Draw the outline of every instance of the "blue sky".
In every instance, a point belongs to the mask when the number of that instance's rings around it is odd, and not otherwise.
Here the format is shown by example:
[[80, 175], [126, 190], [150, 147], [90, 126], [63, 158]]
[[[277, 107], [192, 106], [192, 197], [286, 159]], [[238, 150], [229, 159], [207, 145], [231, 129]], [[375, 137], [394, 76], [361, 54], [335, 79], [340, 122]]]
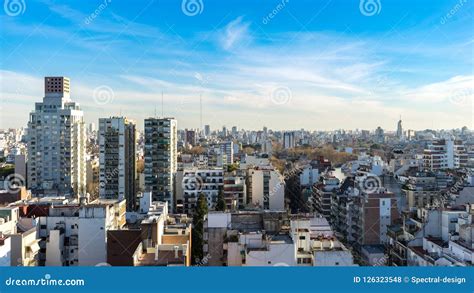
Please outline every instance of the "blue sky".
[[[273, 129], [374, 129], [379, 126], [393, 131], [400, 114], [407, 129], [473, 127], [473, 0], [405, 0], [328, 0], [310, 1], [282, 0], [238, 1], [187, 0], [161, 1], [117, 1], [59, 1], [5, 0], [0, 17], [1, 128], [25, 126], [30, 112], [43, 95], [43, 76], [63, 75], [71, 78], [72, 98], [82, 104], [87, 122], [97, 122], [97, 118], [121, 114], [136, 120], [141, 129], [144, 118], [161, 112], [161, 92], [164, 97], [164, 115], [177, 117], [180, 128], [199, 128], [199, 96], [203, 101], [203, 123], [216, 128], [224, 125], [257, 130], [265, 125]], [[19, 12], [11, 4], [19, 4]]]

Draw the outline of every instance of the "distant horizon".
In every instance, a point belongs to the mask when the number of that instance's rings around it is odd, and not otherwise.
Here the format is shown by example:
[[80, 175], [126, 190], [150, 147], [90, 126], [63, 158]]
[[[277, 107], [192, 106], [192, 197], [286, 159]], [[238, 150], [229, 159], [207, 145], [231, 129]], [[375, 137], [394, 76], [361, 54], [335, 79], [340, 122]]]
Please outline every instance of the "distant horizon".
[[0, 50], [2, 57], [0, 68], [0, 128], [26, 127], [29, 114], [43, 98], [43, 76], [68, 76], [71, 80], [71, 98], [81, 105], [87, 123], [97, 123], [98, 118], [123, 115], [136, 121], [141, 130], [145, 118], [154, 116], [155, 108], [161, 114], [161, 93], [164, 93], [164, 115], [176, 117], [180, 129], [200, 126], [199, 99], [203, 101], [203, 125], [236, 125], [240, 128], [257, 130], [264, 125], [273, 129], [314, 129], [324, 131], [343, 129], [373, 130], [379, 126], [388, 130], [396, 129], [396, 123], [401, 114], [405, 130], [474, 128], [474, 90], [473, 55], [474, 47], [472, 14], [474, 5], [472, 1], [438, 1], [428, 4], [389, 0], [379, 1], [375, 11], [368, 11], [355, 0], [350, 4], [343, 0], [323, 1], [297, 1], [285, 0], [267, 1], [258, 6], [252, 6], [250, 1], [201, 1], [197, 11], [190, 11], [178, 1], [168, 2], [149, 0], [136, 1], [133, 6], [124, 3], [108, 1], [90, 2], [74, 5], [66, 1], [32, 0], [18, 13], [6, 10], [0, 17]]

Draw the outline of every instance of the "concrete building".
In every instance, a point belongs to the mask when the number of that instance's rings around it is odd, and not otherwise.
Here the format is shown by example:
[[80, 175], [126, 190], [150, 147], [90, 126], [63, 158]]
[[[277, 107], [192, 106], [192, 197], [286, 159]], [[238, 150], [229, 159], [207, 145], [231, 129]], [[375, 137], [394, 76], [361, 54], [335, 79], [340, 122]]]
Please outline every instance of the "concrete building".
[[285, 149], [294, 148], [296, 145], [295, 136], [295, 132], [284, 132], [283, 137], [283, 148]]
[[224, 183], [223, 188], [224, 196], [226, 203], [227, 209], [232, 211], [233, 210], [240, 209], [247, 205], [247, 187], [245, 177], [239, 175], [235, 172], [231, 173], [226, 173], [224, 176]]
[[381, 144], [385, 143], [385, 138], [384, 131], [381, 127], [377, 127], [377, 129], [375, 131], [375, 142]]
[[284, 196], [285, 190], [285, 182], [283, 176], [271, 166], [265, 167], [255, 167], [247, 169], [247, 177], [248, 181], [247, 184], [248, 188], [247, 193], [247, 201], [253, 205], [262, 209], [269, 210], [284, 210], [285, 206]]
[[467, 166], [468, 162], [468, 155], [467, 150], [465, 146], [462, 141], [458, 140], [454, 140], [452, 137], [447, 139], [443, 139], [431, 142], [428, 146], [423, 153], [424, 167], [426, 170], [435, 171], [445, 169], [463, 168]]
[[230, 165], [234, 163], [234, 145], [233, 141], [229, 141], [227, 142], [223, 142], [219, 144], [220, 152], [221, 154], [225, 154], [226, 156], [225, 155], [226, 160], [225, 165]]
[[136, 127], [134, 122], [122, 117], [113, 117], [111, 118], [103, 118], [99, 119], [99, 164], [100, 168], [99, 177], [99, 197], [105, 199], [115, 199], [120, 200], [127, 199], [127, 211], [133, 211], [136, 206]]
[[152, 192], [154, 201], [166, 201], [169, 205], [170, 211], [174, 211], [175, 204], [174, 191], [175, 177], [177, 170], [177, 121], [173, 118], [149, 118], [145, 120], [145, 161], [144, 165], [145, 181], [145, 189]]
[[288, 216], [277, 212], [242, 212], [234, 213], [212, 212], [208, 214], [205, 224], [205, 241], [204, 250], [207, 255], [209, 266], [220, 266], [224, 265], [231, 266], [353, 266], [353, 260], [351, 252], [335, 238], [329, 224], [324, 218], [306, 214], [301, 214]]
[[69, 197], [73, 197], [79, 194], [84, 194], [86, 189], [85, 150], [85, 127], [83, 113], [78, 104], [70, 99], [70, 83], [67, 77], [45, 77], [45, 95], [42, 102], [36, 103], [35, 110], [30, 113], [28, 125], [28, 186], [32, 191], [34, 195], [42, 196], [51, 195], [63, 195]]
[[168, 204], [165, 202], [150, 202], [152, 197], [150, 193], [145, 193], [141, 202], [139, 214], [144, 215], [133, 227], [114, 230], [109, 230], [107, 240], [107, 261], [110, 265], [117, 266], [191, 266], [191, 219], [183, 215], [174, 215], [168, 214]]
[[397, 128], [396, 135], [399, 140], [404, 140], [404, 135], [402, 123], [401, 117], [397, 124]]
[[332, 196], [340, 186], [340, 182], [338, 178], [335, 177], [328, 173], [323, 175], [322, 176], [322, 182], [316, 185], [313, 190], [314, 190], [313, 199], [312, 203], [315, 211], [321, 215], [329, 219], [331, 215], [331, 200]]
[[11, 262], [11, 238], [7, 235], [0, 233], [0, 267], [10, 266]]
[[197, 138], [197, 134], [195, 130], [186, 130], [185, 133], [185, 140], [188, 145], [192, 146], [196, 146]]
[[40, 243], [41, 251], [40, 250], [39, 261], [40, 265], [51, 266], [93, 266], [107, 262], [107, 254], [106, 247], [108, 230], [119, 229], [125, 225], [125, 218], [126, 204], [125, 200], [120, 201], [109, 199], [99, 199], [90, 203], [84, 202], [81, 204], [65, 201], [61, 204], [55, 205], [58, 201], [43, 202], [47, 215], [38, 218]]
[[183, 172], [182, 186], [183, 194], [183, 212], [187, 214], [192, 214], [193, 212], [200, 194], [204, 194], [206, 197], [209, 209], [214, 209], [219, 193], [223, 192], [224, 180], [224, 172], [221, 168], [209, 169], [200, 169], [194, 168], [192, 169], [185, 169]]
[[464, 205], [451, 208], [421, 208], [404, 216], [404, 222], [400, 225], [392, 225], [389, 230], [390, 242], [389, 259], [390, 265], [399, 266], [472, 266], [474, 259], [473, 223], [474, 206], [469, 204]]

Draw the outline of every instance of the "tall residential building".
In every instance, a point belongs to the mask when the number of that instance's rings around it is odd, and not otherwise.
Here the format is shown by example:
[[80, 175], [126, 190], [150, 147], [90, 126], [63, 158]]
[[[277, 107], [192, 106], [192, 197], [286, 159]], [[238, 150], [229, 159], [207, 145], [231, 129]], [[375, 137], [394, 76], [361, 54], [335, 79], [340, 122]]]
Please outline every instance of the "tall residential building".
[[123, 117], [114, 117], [110, 118], [103, 118], [99, 119], [99, 163], [100, 167], [99, 182], [99, 194], [100, 198], [121, 200], [126, 199], [128, 211], [134, 211], [136, 204], [136, 127], [134, 122]]
[[177, 170], [177, 120], [173, 118], [149, 118], [145, 120], [145, 165], [144, 169], [145, 177], [145, 189], [152, 192], [154, 201], [168, 201], [169, 209], [173, 213], [175, 204], [174, 189], [175, 177]]
[[431, 142], [425, 150], [423, 154], [424, 166], [426, 170], [437, 171], [435, 170], [445, 169], [462, 168], [467, 166], [468, 158], [467, 150], [465, 146], [462, 141], [458, 140], [454, 140], [452, 137], [447, 139], [443, 139]]
[[185, 139], [187, 144], [192, 146], [196, 146], [197, 136], [197, 134], [195, 130], [186, 130], [185, 133]]
[[385, 138], [384, 131], [381, 127], [377, 127], [377, 129], [375, 131], [375, 139], [376, 143], [383, 144], [385, 142]]
[[74, 197], [85, 192], [86, 184], [85, 149], [85, 125], [82, 111], [77, 103], [72, 101], [70, 97], [70, 80], [66, 77], [45, 77], [45, 95], [42, 102], [36, 103], [35, 110], [30, 113], [28, 125], [28, 164], [27, 168], [28, 178], [28, 186], [34, 195], [40, 196], [53, 195], [59, 195], [69, 197]]
[[284, 132], [283, 137], [283, 148], [286, 149], [293, 148], [296, 146], [295, 139], [295, 132]]
[[211, 125], [205, 125], [204, 128], [204, 135], [207, 137], [209, 137], [211, 133], [210, 126]]
[[402, 122], [401, 117], [397, 124], [397, 130], [396, 134], [398, 139], [402, 140], [404, 137], [403, 129], [402, 124]]
[[234, 162], [234, 145], [233, 141], [227, 141], [229, 142], [224, 142], [220, 143], [220, 150], [221, 154], [225, 154], [226, 156], [226, 161], [227, 165], [233, 164]]
[[[181, 183], [183, 191], [184, 204], [183, 209], [184, 213], [189, 214], [193, 214], [200, 194], [204, 194], [207, 200], [208, 209], [214, 209], [217, 202], [218, 196], [223, 189], [224, 184], [223, 179], [224, 173], [223, 169], [218, 168], [210, 169], [201, 169], [193, 168], [183, 170], [183, 178]], [[181, 182], [177, 182], [178, 185]]]

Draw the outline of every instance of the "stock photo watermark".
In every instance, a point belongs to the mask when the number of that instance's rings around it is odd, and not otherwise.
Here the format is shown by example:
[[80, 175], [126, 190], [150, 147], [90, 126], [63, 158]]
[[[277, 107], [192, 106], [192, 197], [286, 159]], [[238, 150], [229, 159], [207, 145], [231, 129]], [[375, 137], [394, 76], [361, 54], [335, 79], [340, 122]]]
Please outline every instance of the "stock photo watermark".
[[190, 16], [195, 16], [201, 14], [204, 10], [204, 4], [202, 0], [183, 0], [181, 6], [182, 11], [185, 15]]
[[468, 1], [469, 0], [459, 0], [449, 11], [450, 12], [446, 13], [442, 18], [441, 17], [440, 24], [443, 25], [455, 15], [459, 12]]
[[362, 15], [367, 16], [372, 16], [380, 14], [382, 7], [380, 0], [360, 0], [359, 8]]
[[93, 98], [96, 104], [100, 105], [104, 105], [110, 103], [114, 100], [115, 95], [113, 90], [109, 86], [103, 85], [100, 86], [95, 88], [93, 92]]
[[273, 103], [277, 105], [282, 105], [290, 103], [292, 99], [292, 94], [291, 89], [285, 86], [280, 86], [273, 89], [270, 94], [270, 98]]
[[269, 13], [262, 19], [262, 23], [266, 25], [267, 24], [271, 22], [286, 6], [289, 2], [289, 0], [281, 0], [270, 13]]
[[16, 16], [24, 14], [26, 10], [26, 4], [25, 0], [4, 0], [4, 9], [5, 13], [9, 16]]
[[94, 12], [93, 12], [84, 19], [84, 23], [87, 25], [88, 25], [101, 14], [103, 10], [105, 10], [112, 1], [113, 0], [104, 0], [95, 10]]

